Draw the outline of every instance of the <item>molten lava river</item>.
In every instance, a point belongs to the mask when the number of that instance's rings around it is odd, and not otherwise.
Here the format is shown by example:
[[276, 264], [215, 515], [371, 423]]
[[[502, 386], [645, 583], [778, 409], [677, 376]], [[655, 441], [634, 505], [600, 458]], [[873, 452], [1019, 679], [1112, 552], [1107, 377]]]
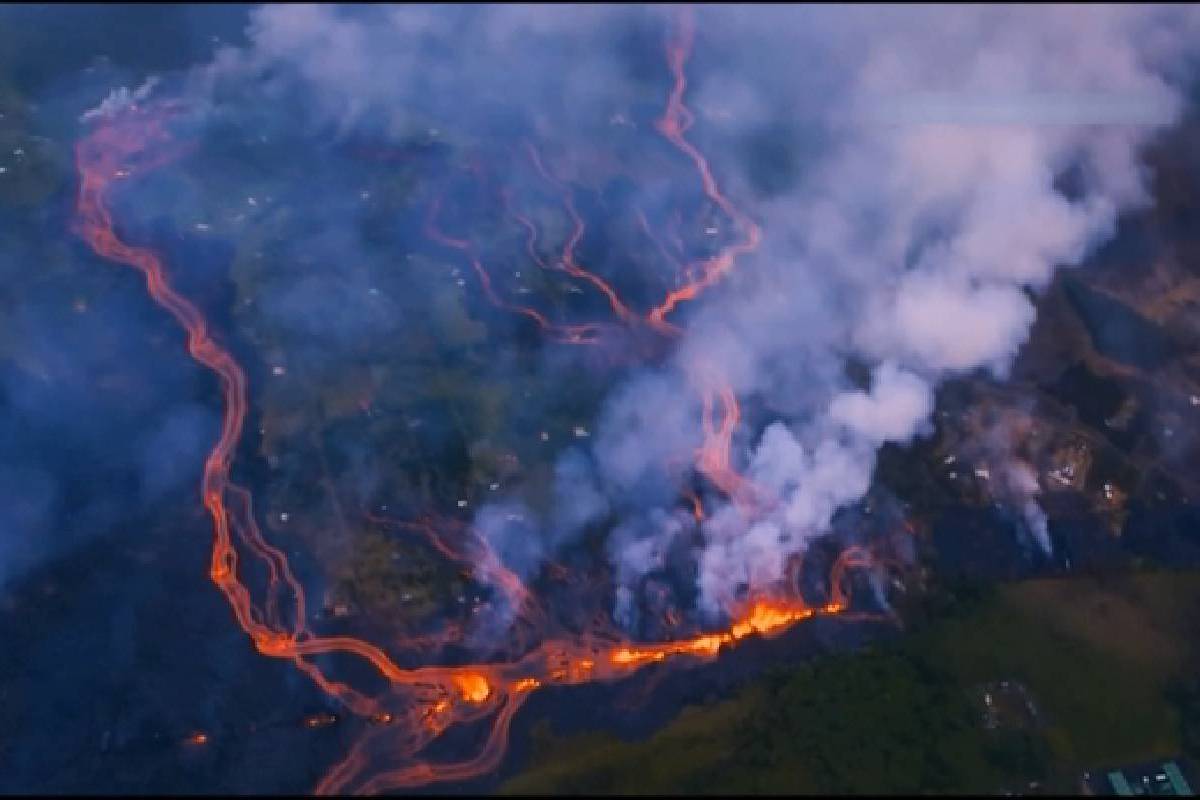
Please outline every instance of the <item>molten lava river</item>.
[[[223, 402], [221, 429], [204, 463], [200, 493], [213, 527], [209, 579], [227, 600], [233, 619], [263, 657], [289, 661], [349, 713], [362, 719], [364, 734], [315, 787], [318, 793], [373, 793], [469, 779], [495, 771], [505, 753], [512, 720], [527, 698], [544, 686], [618, 681], [654, 663], [705, 663], [748, 637], [770, 637], [815, 617], [850, 614], [849, 572], [870, 567], [873, 557], [866, 549], [850, 547], [835, 560], [822, 602], [807, 602], [795, 585], [747, 597], [723, 627], [658, 641], [638, 641], [601, 613], [584, 626], [559, 624], [542, 599], [508, 568], [469, 525], [438, 520], [390, 521], [423, 536], [451, 564], [486, 564], [490, 580], [516, 612], [507, 656], [478, 663], [403, 665], [388, 648], [364, 638], [315, 632], [303, 587], [283, 550], [268, 540], [257, 518], [250, 490], [231, 481], [231, 468], [243, 431], [250, 401], [247, 374], [197, 305], [176, 288], [164, 258], [152, 248], [131, 243], [114, 216], [113, 190], [188, 155], [190, 145], [173, 131], [173, 122], [188, 111], [184, 102], [138, 102], [94, 122], [75, 150], [79, 180], [75, 230], [98, 256], [139, 271], [150, 299], [171, 315], [186, 332], [187, 354], [218, 378]], [[734, 273], [740, 258], [758, 249], [763, 232], [724, 192], [706, 157], [687, 136], [695, 118], [685, 103], [692, 36], [690, 17], [682, 14], [664, 48], [670, 88], [653, 130], [691, 173], [702, 201], [723, 217], [728, 240], [705, 256], [676, 260], [676, 283], [652, 305], [630, 303], [607, 279], [585, 267], [579, 249], [586, 227], [565, 182], [554, 174], [531, 141], [521, 147], [520, 159], [562, 206], [574, 226], [552, 264], [536, 251], [537, 225], [502, 188], [497, 203], [528, 240], [528, 254], [539, 268], [556, 272], [604, 300], [610, 319], [561, 322], [553, 314], [508, 296], [494, 280], [487, 253], [447, 222], [439, 196], [427, 204], [424, 232], [431, 245], [462, 263], [483, 298], [502, 313], [521, 316], [556, 345], [588, 348], [620, 334], [640, 343], [669, 344], [684, 332], [679, 311]], [[703, 446], [689, 455], [699, 480], [728, 500], [750, 522], [774, 500], [738, 471], [729, 449], [742, 412], [737, 394], [717, 370], [698, 361], [690, 374], [702, 416]], [[488, 726], [482, 749], [460, 761], [440, 761], [428, 756], [429, 745], [450, 728], [475, 723]], [[687, 490], [681, 500], [700, 521], [707, 510], [699, 495]], [[664, 251], [659, 233], [642, 217], [648, 242]], [[440, 641], [453, 641], [462, 631], [449, 627]], [[320, 715], [307, 721], [315, 728], [329, 721]], [[197, 732], [193, 743], [203, 745], [208, 735]]]

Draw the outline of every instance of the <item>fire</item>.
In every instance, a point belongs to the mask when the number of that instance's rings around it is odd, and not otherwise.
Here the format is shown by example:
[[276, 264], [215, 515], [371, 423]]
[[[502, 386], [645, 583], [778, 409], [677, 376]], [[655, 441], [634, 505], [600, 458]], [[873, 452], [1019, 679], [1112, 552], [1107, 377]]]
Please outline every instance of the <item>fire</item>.
[[255, 645], [259, 652], [265, 655], [269, 655], [276, 656], [287, 653], [291, 645], [291, 641], [288, 636], [279, 634], [265, 634], [255, 638]]
[[[77, 231], [97, 255], [139, 271], [152, 301], [172, 315], [185, 333], [188, 354], [218, 377], [223, 405], [220, 432], [204, 464], [200, 492], [213, 527], [209, 578], [226, 599], [238, 624], [262, 656], [289, 660], [327, 694], [374, 727], [316, 787], [320, 793], [377, 792], [474, 777], [494, 769], [506, 750], [509, 725], [526, 698], [539, 687], [621, 679], [647, 665], [675, 659], [709, 659], [749, 636], [773, 636], [813, 616], [841, 614], [849, 606], [841, 588], [846, 570], [868, 564], [867, 553], [848, 549], [834, 566], [832, 598], [816, 608], [795, 597], [761, 598], [748, 605], [722, 630], [662, 643], [633, 643], [607, 629], [552, 637], [544, 610], [517, 576], [505, 568], [483, 540], [469, 530], [453, 529], [444, 535], [429, 521], [406, 524], [451, 562], [483, 569], [518, 611], [519, 622], [539, 634], [512, 645], [514, 660], [464, 666], [400, 667], [379, 645], [351, 636], [320, 636], [309, 630], [305, 595], [283, 552], [265, 541], [255, 516], [249, 491], [230, 481], [232, 459], [242, 435], [249, 403], [245, 373], [233, 355], [214, 338], [201, 311], [175, 290], [161, 257], [150, 248], [132, 245], [118, 237], [109, 204], [113, 182], [163, 164], [184, 152], [171, 141], [167, 125], [185, 109], [168, 104], [133, 108], [100, 123], [75, 149], [79, 181], [76, 209]], [[618, 323], [674, 338], [681, 330], [666, 319], [682, 302], [693, 299], [730, 271], [738, 258], [757, 248], [761, 231], [722, 194], [705, 157], [684, 137], [694, 118], [683, 102], [692, 36], [690, 16], [684, 15], [679, 35], [667, 44], [667, 59], [674, 81], [658, 131], [693, 163], [706, 198], [732, 220], [742, 236], [711, 257], [679, 268], [679, 284], [657, 305], [642, 314], [623, 301], [609, 283], [580, 264], [575, 253], [585, 230], [568, 188], [549, 172], [532, 146], [528, 151], [535, 167], [559, 193], [573, 227], [555, 267], [604, 295]], [[755, 488], [733, 468], [730, 443], [742, 416], [736, 393], [720, 376], [707, 372], [694, 376], [703, 401], [704, 445], [694, 454], [697, 471], [740, 506], [754, 506]], [[552, 340], [569, 344], [595, 344], [614, 323], [558, 323], [531, 306], [513, 303], [500, 294], [472, 241], [444, 233], [438, 225], [440, 202], [434, 201], [426, 222], [428, 237], [465, 257], [490, 303], [531, 320]], [[451, 725], [483, 719], [492, 714], [490, 733], [480, 753], [459, 763], [423, 762], [424, 747]], [[327, 676], [312, 660], [324, 654], [353, 655], [373, 667], [389, 688], [378, 698]], [[241, 556], [257, 561], [266, 571], [265, 596], [258, 600], [238, 569]], [[374, 743], [383, 739], [397, 768], [368, 775]], [[535, 226], [514, 209], [510, 211], [527, 230], [527, 251], [537, 263]], [[309, 729], [332, 725], [337, 717], [324, 712], [303, 719]], [[686, 491], [698, 524], [704, 520], [704, 506], [698, 494]], [[195, 732], [186, 741], [199, 746], [208, 742], [207, 733]]]
[[454, 682], [464, 699], [471, 703], [477, 704], [485, 702], [491, 694], [491, 687], [488, 681], [482, 674], [465, 674], [454, 677]]
[[787, 607], [759, 601], [755, 603], [749, 610], [745, 617], [733, 626], [730, 631], [731, 636], [736, 640], [752, 634], [769, 635], [811, 616], [815, 613], [810, 607]]
[[535, 678], [529, 677], [520, 679], [514, 682], [512, 689], [513, 692], [524, 692], [531, 691], [541, 686], [541, 682]]
[[760, 600], [754, 603], [726, 631], [700, 635], [694, 638], [661, 644], [618, 648], [610, 654], [612, 663], [619, 666], [640, 665], [663, 661], [671, 656], [688, 655], [707, 657], [715, 656], [721, 649], [754, 634], [765, 636], [775, 635], [801, 621], [809, 619], [818, 613], [835, 614], [842, 610], [842, 606], [824, 606], [818, 611], [797, 600], [792, 602]]

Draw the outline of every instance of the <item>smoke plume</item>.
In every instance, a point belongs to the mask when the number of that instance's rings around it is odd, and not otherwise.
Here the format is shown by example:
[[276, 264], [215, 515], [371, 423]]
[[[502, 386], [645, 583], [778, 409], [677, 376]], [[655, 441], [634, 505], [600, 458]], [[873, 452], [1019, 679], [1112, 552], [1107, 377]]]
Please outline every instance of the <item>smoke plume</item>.
[[[784, 580], [788, 562], [829, 531], [833, 515], [867, 493], [879, 447], [910, 442], [929, 430], [935, 389], [943, 379], [982, 371], [1003, 379], [1034, 320], [1036, 296], [1058, 269], [1075, 266], [1112, 233], [1119, 213], [1147, 202], [1140, 148], [1178, 115], [1199, 17], [1191, 7], [738, 7], [699, 8], [685, 100], [697, 116], [687, 135], [708, 157], [726, 195], [764, 231], [761, 247], [740, 259], [726, 280], [677, 315], [684, 332], [667, 358], [625, 376], [604, 400], [589, 439], [561, 452], [553, 478], [553, 506], [536, 524], [513, 497], [480, 509], [475, 521], [517, 573], [569, 545], [591, 524], [612, 517], [607, 549], [614, 573], [616, 617], [632, 626], [643, 581], [685, 556], [701, 612], [716, 618], [746, 594]], [[267, 129], [270, 115], [312, 135], [400, 142], [417, 135], [473, 144], [540, 139], [562, 152], [564, 169], [587, 173], [587, 155], [574, 144], [599, 138], [627, 148], [624, 130], [651, 131], [671, 81], [661, 46], [673, 22], [667, 10], [599, 6], [369, 7], [278, 5], [255, 11], [245, 48], [229, 48], [188, 76], [188, 89], [214, 121]], [[748, 509], [710, 487], [703, 492], [707, 513], [699, 523], [676, 503], [704, 439], [702, 396], [707, 387], [698, 375], [729, 386], [746, 410], [732, 436], [731, 463], [764, 497]], [[682, 171], [680, 181], [628, 187], [627, 207], [656, 209], [683, 189], [702, 197], [699, 177]], [[300, 314], [310, 334], [356, 338], [385, 332], [364, 316], [334, 330], [338, 316]], [[635, 282], [628, 254], [649, 245], [609, 234], [601, 260], [614, 279]], [[1028, 475], [1009, 477], [1042, 539], [1046, 532]], [[736, 221], [715, 213], [713, 236], [736, 236]], [[297, 286], [276, 312], [316, 302]], [[338, 241], [338, 260], [367, 250], [360, 241]], [[500, 181], [520, 184], [516, 166], [499, 162]], [[312, 276], [308, 294], [329, 296], [322, 276]], [[329, 214], [357, 219], [330, 200]]]

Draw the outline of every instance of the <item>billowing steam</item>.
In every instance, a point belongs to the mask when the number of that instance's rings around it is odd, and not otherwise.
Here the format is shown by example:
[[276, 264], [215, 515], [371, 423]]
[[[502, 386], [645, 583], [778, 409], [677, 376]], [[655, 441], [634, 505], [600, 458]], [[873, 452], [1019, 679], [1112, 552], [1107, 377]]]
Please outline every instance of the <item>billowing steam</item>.
[[[585, 448], [563, 451], [554, 475], [554, 511], [536, 523], [508, 500], [479, 510], [475, 523], [521, 575], [598, 520], [614, 519], [607, 547], [615, 571], [617, 619], [634, 625], [640, 588], [647, 576], [681, 562], [690, 563], [700, 610], [717, 617], [742, 595], [784, 579], [788, 561], [829, 530], [834, 513], [866, 494], [881, 444], [909, 442], [927, 429], [939, 381], [981, 369], [1003, 378], [1035, 317], [1033, 299], [1057, 268], [1074, 266], [1113, 232], [1118, 213], [1147, 199], [1138, 148], [1179, 113], [1177, 79], [1187, 65], [1198, 15], [1193, 8], [1021, 7], [729, 7], [698, 9], [696, 48], [686, 99], [698, 117], [688, 136], [702, 145], [729, 197], [764, 229], [762, 247], [740, 260], [726, 283], [686, 309], [683, 335], [668, 360], [615, 386]], [[671, 21], [667, 12], [613, 7], [345, 7], [280, 5], [254, 13], [248, 50], [227, 50], [191, 78], [217, 117], [244, 106], [247, 95], [304, 109], [299, 123], [343, 137], [356, 133], [397, 139], [438, 126], [483, 139], [535, 132], [604, 132], [617, 120], [649, 129], [670, 82], [657, 47]], [[709, 489], [702, 523], [677, 504], [703, 436], [697, 374], [716, 376], [753, 408], [734, 433], [733, 466], [752, 482], [761, 500], [747, 506]], [[1014, 472], [1009, 478], [1038, 542], [1050, 547], [1033, 476]], [[654, 208], [658, 187], [646, 186], [630, 202]], [[644, 242], [610, 242], [611, 248], [645, 248]], [[719, 219], [720, 235], [729, 235], [733, 221]]]

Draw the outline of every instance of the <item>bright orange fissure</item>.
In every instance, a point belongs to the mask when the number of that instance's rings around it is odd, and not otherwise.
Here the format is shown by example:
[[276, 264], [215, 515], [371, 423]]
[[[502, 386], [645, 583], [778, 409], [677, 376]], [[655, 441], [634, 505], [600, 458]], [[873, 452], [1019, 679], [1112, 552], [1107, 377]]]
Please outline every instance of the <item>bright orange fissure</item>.
[[[250, 492], [230, 481], [231, 462], [243, 428], [248, 403], [246, 377], [239, 363], [211, 334], [202, 312], [174, 289], [161, 258], [150, 248], [131, 245], [117, 235], [108, 201], [112, 186], [136, 172], [147, 172], [180, 154], [166, 127], [180, 107], [164, 103], [151, 108], [133, 107], [101, 123], [75, 147], [79, 182], [75, 229], [98, 255], [138, 270], [144, 278], [150, 299], [173, 316], [186, 333], [188, 354], [218, 377], [223, 403], [221, 431], [205, 462], [200, 489], [214, 528], [209, 576], [228, 601], [236, 620], [262, 655], [290, 660], [321, 688], [374, 726], [316, 788], [319, 793], [376, 792], [473, 777], [493, 770], [505, 752], [510, 721], [530, 693], [542, 686], [624, 678], [645, 665], [673, 658], [710, 659], [748, 635], [770, 636], [813, 616], [840, 614], [849, 606], [844, 591], [845, 570], [866, 566], [870, 556], [861, 548], [846, 549], [834, 566], [830, 601], [811, 607], [797, 596], [759, 597], [748, 601], [725, 630], [662, 643], [634, 643], [604, 624], [574, 635], [554, 634], [535, 598], [478, 537], [466, 536], [462, 550], [448, 544], [426, 523], [412, 525], [453, 561], [468, 559], [484, 567], [518, 609], [518, 618], [544, 631], [548, 636], [531, 650], [505, 662], [449, 667], [400, 668], [380, 646], [351, 636], [316, 636], [308, 628], [304, 593], [283, 552], [266, 542], [256, 521]], [[695, 163], [707, 197], [743, 227], [744, 239], [698, 265], [700, 278], [669, 295], [646, 319], [666, 332], [678, 331], [664, 319], [678, 303], [696, 296], [732, 267], [736, 257], [757, 247], [760, 231], [722, 195], [703, 156], [682, 136], [693, 120], [682, 99], [686, 85], [683, 70], [691, 45], [691, 18], [685, 13], [679, 37], [668, 45], [668, 60], [676, 80], [659, 130]], [[705, 444], [697, 455], [698, 470], [734, 500], [748, 491], [749, 483], [730, 467], [729, 442], [740, 415], [733, 389], [721, 384], [703, 391]], [[469, 257], [487, 296], [495, 303], [532, 318], [550, 337], [575, 344], [594, 341], [600, 324], [565, 326], [553, 324], [534, 309], [508, 304], [495, 294], [486, 271], [470, 243], [443, 233], [436, 227], [436, 203], [426, 226], [429, 236]], [[425, 746], [450, 726], [491, 716], [491, 729], [480, 753], [461, 762], [435, 763], [420, 759]], [[391, 687], [376, 697], [329, 677], [310, 660], [314, 655], [345, 653], [368, 661]], [[566, 198], [576, 229], [561, 255], [566, 270], [606, 293], [615, 314], [625, 322], [630, 311], [605, 282], [575, 264], [574, 249], [583, 233], [582, 222]], [[247, 552], [266, 568], [266, 599], [259, 605], [239, 574], [239, 552]], [[699, 497], [688, 491], [698, 521], [704, 517]], [[198, 747], [208, 742], [208, 734], [195, 734], [188, 740]], [[373, 768], [376, 757], [395, 765], [387, 769]]]

